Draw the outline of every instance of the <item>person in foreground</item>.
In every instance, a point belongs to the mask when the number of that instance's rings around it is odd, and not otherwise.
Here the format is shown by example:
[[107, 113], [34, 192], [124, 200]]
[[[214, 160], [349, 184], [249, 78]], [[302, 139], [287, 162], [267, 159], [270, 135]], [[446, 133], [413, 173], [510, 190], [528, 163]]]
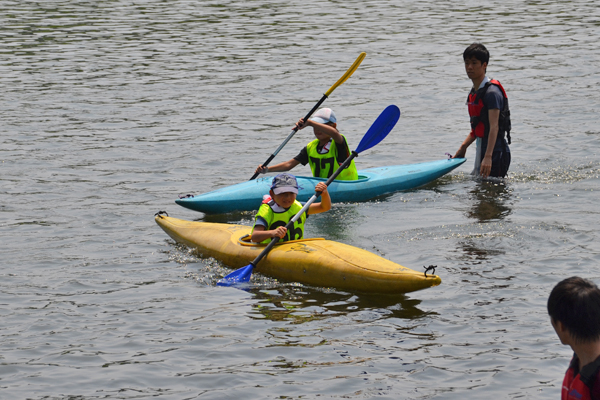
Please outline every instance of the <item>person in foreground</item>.
[[[308, 126], [313, 127], [313, 131], [316, 139], [307, 144], [296, 157], [290, 160], [271, 166], [267, 166], [259, 165], [255, 171], [256, 173], [279, 172], [289, 171], [299, 164], [305, 165], [309, 164], [314, 177], [329, 178], [335, 171], [350, 155], [350, 151], [345, 136], [339, 133], [337, 129], [337, 121], [334, 111], [328, 108], [321, 108], [307, 121], [300, 119], [296, 124], [296, 129], [301, 130]], [[353, 160], [348, 167], [335, 179], [339, 180], [358, 180], [358, 173]]]
[[591, 281], [578, 277], [572, 277], [559, 282], [553, 289], [548, 299], [547, 307], [551, 322], [562, 344], [569, 345], [575, 352], [565, 375], [562, 387], [562, 400], [577, 400], [600, 399], [600, 289]]
[[483, 44], [473, 43], [463, 53], [466, 73], [473, 83], [473, 87], [468, 95], [467, 102], [471, 125], [471, 130], [453, 158], [464, 158], [467, 148], [476, 140], [476, 149], [475, 166], [472, 174], [478, 176], [504, 178], [507, 174], [510, 165], [511, 155], [509, 147], [511, 126], [508, 99], [505, 91], [500, 82], [494, 79], [489, 79], [486, 75], [487, 66], [489, 61], [489, 53]]
[[269, 243], [273, 237], [278, 237], [284, 241], [302, 239], [304, 234], [304, 224], [308, 215], [320, 213], [330, 210], [331, 206], [331, 201], [327, 189], [327, 185], [323, 182], [319, 182], [315, 187], [315, 191], [321, 191], [321, 202], [311, 204], [307, 211], [294, 223], [294, 227], [289, 232], [285, 227], [288, 223], [303, 207], [301, 203], [295, 200], [299, 189], [296, 178], [292, 175], [287, 173], [283, 173], [274, 177], [270, 191], [270, 196], [265, 199], [258, 210], [251, 236], [252, 242]]

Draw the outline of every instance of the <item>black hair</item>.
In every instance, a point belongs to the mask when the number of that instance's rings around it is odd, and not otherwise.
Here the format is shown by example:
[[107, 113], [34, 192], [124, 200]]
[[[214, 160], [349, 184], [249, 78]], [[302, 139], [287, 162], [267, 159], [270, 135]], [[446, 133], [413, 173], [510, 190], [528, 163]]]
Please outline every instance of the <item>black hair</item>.
[[467, 47], [463, 53], [463, 61], [473, 57], [478, 60], [482, 63], [489, 63], [490, 56], [488, 51], [484, 45], [480, 43], [474, 43]]
[[555, 323], [559, 321], [563, 324], [575, 340], [583, 343], [592, 342], [600, 339], [600, 289], [591, 281], [575, 276], [563, 280], [554, 287], [549, 296], [547, 305], [548, 313]]

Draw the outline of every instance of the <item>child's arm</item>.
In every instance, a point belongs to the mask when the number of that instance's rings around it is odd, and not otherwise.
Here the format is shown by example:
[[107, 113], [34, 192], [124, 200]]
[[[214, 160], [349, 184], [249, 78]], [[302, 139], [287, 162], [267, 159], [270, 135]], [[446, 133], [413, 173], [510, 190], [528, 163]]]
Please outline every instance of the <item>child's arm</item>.
[[336, 144], [340, 145], [344, 144], [344, 139], [335, 126], [320, 123], [309, 119], [305, 124], [304, 119], [300, 119], [296, 124], [296, 126], [299, 130], [303, 129], [308, 126], [312, 126], [314, 129], [318, 129], [326, 135], [332, 138], [336, 143]]
[[263, 165], [259, 165], [255, 171], [255, 173], [279, 172], [289, 171], [299, 164], [299, 161], [295, 160], [296, 159], [291, 159], [291, 160], [280, 163], [273, 166], [269, 166], [265, 167]]
[[320, 213], [325, 212], [331, 209], [331, 200], [327, 190], [327, 186], [324, 182], [320, 182], [315, 186], [315, 191], [321, 191], [321, 202], [311, 204], [307, 212], [308, 215], [316, 214]]
[[275, 237], [284, 238], [288, 230], [284, 227], [279, 227], [274, 230], [265, 230], [265, 227], [261, 225], [256, 225], [252, 234], [251, 239], [254, 242], [259, 243], [267, 239], [270, 239]]

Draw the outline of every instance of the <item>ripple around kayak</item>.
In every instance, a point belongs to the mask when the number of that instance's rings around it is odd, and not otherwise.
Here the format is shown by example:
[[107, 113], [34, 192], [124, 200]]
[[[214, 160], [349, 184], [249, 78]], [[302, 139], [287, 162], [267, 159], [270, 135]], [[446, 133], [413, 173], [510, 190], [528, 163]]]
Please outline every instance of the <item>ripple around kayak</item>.
[[[355, 202], [366, 201], [378, 196], [399, 191], [412, 189], [426, 184], [450, 172], [465, 162], [466, 158], [456, 158], [421, 163], [372, 168], [358, 171], [359, 181], [333, 181], [328, 189], [333, 203], [340, 202]], [[263, 195], [268, 194], [272, 179], [270, 176], [244, 182], [199, 195], [175, 200], [177, 204], [189, 209], [209, 214], [225, 213], [235, 211], [249, 211], [258, 209], [263, 199]], [[316, 183], [327, 181], [323, 178], [297, 176], [298, 183], [301, 188], [297, 197], [298, 201], [305, 202], [314, 194]]]
[[[398, 264], [362, 249], [341, 243], [320, 238], [313, 238], [285, 242], [274, 246], [267, 256], [258, 264], [254, 271], [277, 279], [322, 287], [331, 287], [352, 292], [390, 294], [406, 293], [439, 285], [442, 279], [436, 275], [426, 275]], [[158, 214], [154, 220], [169, 236], [177, 242], [195, 249], [204, 257], [212, 257], [233, 268], [240, 268], [247, 265], [258, 256], [265, 246], [243, 240], [250, 234], [252, 228], [248, 226], [182, 220]]]

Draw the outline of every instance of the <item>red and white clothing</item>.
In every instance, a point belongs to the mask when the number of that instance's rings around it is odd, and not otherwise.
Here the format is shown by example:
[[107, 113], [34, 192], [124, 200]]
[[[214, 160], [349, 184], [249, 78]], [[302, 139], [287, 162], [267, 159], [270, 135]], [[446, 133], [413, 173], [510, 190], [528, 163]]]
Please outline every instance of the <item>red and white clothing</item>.
[[563, 382], [561, 396], [561, 400], [600, 400], [600, 356], [593, 362], [586, 365], [579, 371], [579, 360], [576, 354], [574, 354], [569, 367], [566, 372]]

